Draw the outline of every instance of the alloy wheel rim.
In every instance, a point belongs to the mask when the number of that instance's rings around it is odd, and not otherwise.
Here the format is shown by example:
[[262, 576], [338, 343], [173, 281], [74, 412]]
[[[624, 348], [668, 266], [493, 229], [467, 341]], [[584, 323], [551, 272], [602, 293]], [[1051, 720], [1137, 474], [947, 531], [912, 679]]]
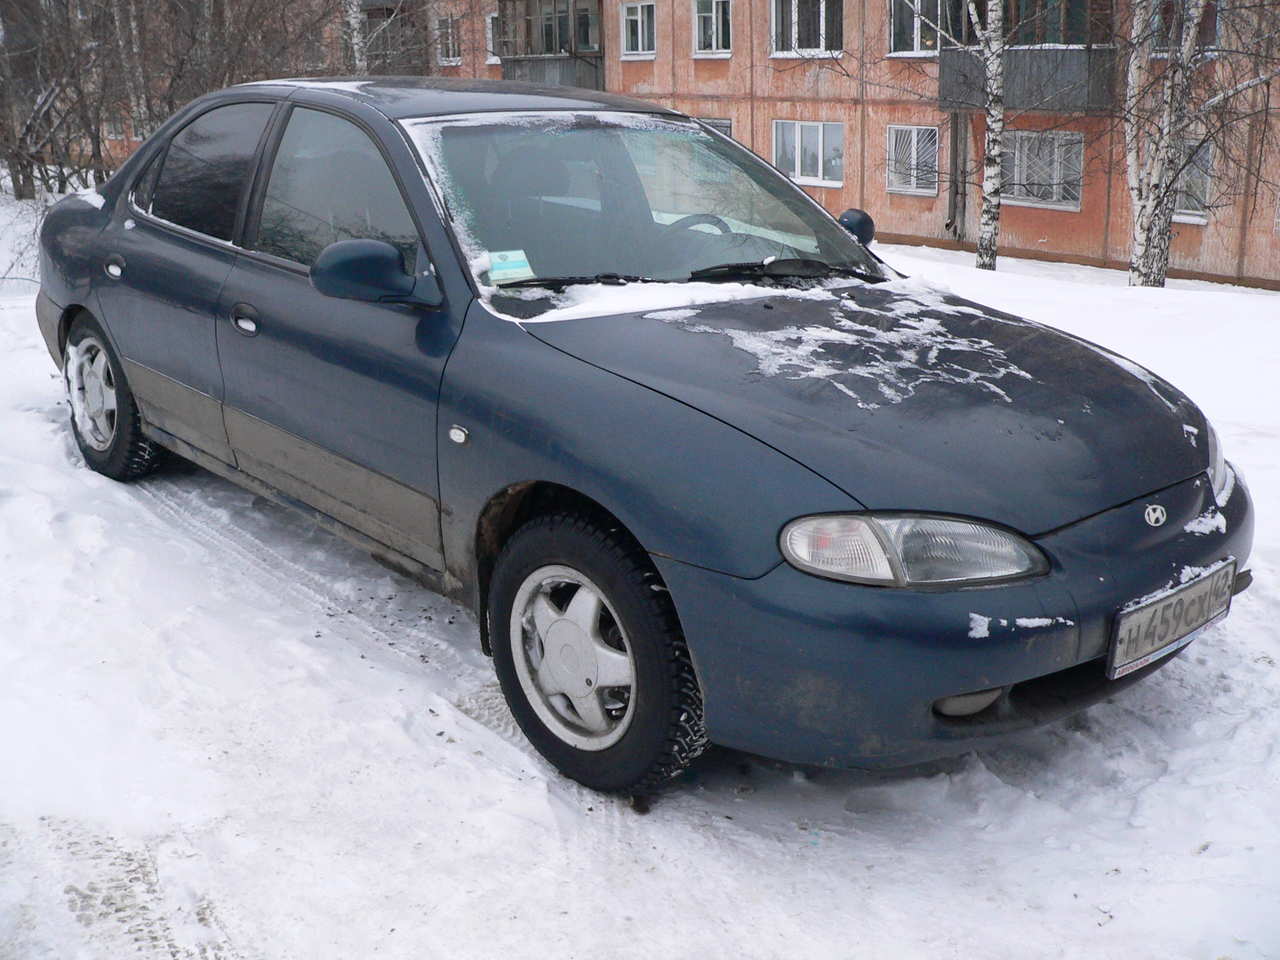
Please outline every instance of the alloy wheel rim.
[[525, 696], [543, 724], [562, 741], [579, 749], [597, 751], [615, 745], [628, 730], [635, 708], [635, 665], [628, 636], [602, 591], [586, 576], [568, 566], [548, 565], [531, 572], [519, 586], [512, 608], [509, 636], [516, 672]]
[[77, 431], [87, 445], [99, 452], [107, 450], [111, 445], [116, 433], [118, 400], [114, 375], [104, 347], [95, 337], [89, 336], [74, 344], [68, 344], [64, 369], [67, 390]]

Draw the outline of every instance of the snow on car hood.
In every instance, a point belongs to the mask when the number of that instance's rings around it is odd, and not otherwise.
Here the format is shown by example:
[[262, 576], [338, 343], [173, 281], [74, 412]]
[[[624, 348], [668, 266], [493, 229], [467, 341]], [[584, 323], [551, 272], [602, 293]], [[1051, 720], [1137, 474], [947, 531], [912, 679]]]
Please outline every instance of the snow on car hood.
[[[751, 299], [655, 309], [651, 295], [636, 289], [635, 311], [526, 325], [530, 334], [576, 357], [662, 392], [743, 430], [816, 471], [871, 509], [927, 510], [986, 518], [1032, 534], [1040, 534], [1195, 475], [1206, 468], [1206, 452], [1195, 443], [1205, 424], [1199, 410], [1171, 385], [1126, 359], [1062, 332], [957, 298], [917, 280], [904, 279], [876, 285], [860, 284], [797, 296], [786, 290]], [[615, 299], [628, 288], [612, 288]]]

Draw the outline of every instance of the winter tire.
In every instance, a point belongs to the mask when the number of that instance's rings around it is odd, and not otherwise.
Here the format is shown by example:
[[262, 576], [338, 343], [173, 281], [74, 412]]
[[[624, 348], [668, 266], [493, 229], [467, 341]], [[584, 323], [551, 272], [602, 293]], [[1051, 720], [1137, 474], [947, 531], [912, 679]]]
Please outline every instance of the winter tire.
[[139, 414], [119, 360], [98, 323], [89, 315], [82, 315], [72, 324], [64, 351], [63, 376], [71, 411], [71, 426], [78, 447], [88, 467], [115, 480], [128, 481], [153, 471], [162, 451], [142, 434]]
[[554, 514], [533, 519], [513, 535], [498, 558], [490, 586], [488, 612], [496, 671], [507, 701], [518, 724], [536, 749], [563, 774], [597, 791], [649, 793], [686, 767], [706, 746], [700, 691], [671, 600], [645, 552], [620, 528], [582, 515]]

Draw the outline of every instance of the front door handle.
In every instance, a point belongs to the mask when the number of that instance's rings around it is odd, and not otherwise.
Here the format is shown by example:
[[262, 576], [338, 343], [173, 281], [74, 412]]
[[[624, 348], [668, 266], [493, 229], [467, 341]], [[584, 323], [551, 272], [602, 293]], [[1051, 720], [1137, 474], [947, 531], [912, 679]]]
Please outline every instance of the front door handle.
[[257, 334], [258, 330], [257, 320], [258, 316], [257, 312], [251, 305], [244, 303], [237, 303], [231, 310], [231, 320], [236, 330], [244, 336], [253, 336]]
[[115, 279], [119, 279], [123, 276], [125, 261], [123, 257], [118, 254], [111, 254], [106, 259], [104, 265], [104, 271], [108, 277]]

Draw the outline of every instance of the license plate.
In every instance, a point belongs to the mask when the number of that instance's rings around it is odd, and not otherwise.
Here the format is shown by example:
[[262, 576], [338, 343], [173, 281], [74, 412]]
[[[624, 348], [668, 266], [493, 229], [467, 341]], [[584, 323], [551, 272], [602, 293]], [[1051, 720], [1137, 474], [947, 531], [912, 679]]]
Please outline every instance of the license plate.
[[1160, 597], [1121, 612], [1117, 617], [1108, 665], [1108, 677], [1114, 680], [1176, 651], [1190, 642], [1201, 628], [1226, 615], [1229, 609], [1237, 565], [1232, 561]]

